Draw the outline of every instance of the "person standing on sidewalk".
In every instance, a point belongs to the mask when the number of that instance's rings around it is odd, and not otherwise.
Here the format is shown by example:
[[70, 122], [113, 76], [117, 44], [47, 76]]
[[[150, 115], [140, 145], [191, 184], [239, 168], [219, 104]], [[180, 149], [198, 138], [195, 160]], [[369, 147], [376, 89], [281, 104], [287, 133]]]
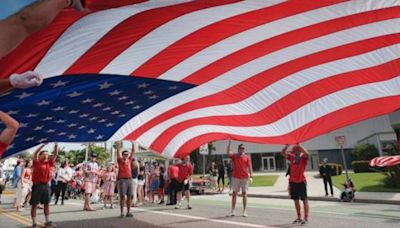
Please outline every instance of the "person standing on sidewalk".
[[[218, 178], [217, 183], [218, 181], [218, 189], [221, 194], [224, 190], [225, 186], [225, 167], [223, 163], [223, 161], [220, 161], [218, 165]], [[220, 181], [222, 181], [222, 185], [220, 185]]]
[[[309, 206], [307, 196], [306, 179], [304, 173], [308, 162], [309, 154], [307, 150], [298, 144], [297, 144], [292, 147], [292, 153], [288, 152], [289, 145], [286, 145], [283, 149], [281, 153], [284, 157], [286, 157], [289, 162], [290, 168], [290, 176], [289, 181], [290, 195], [294, 202], [296, 210], [297, 216], [296, 220], [293, 221], [293, 225], [298, 223], [302, 225], [308, 223]], [[300, 198], [303, 202], [304, 212], [304, 220], [301, 219], [301, 208], [299, 200]]]
[[132, 176], [132, 172], [131, 165], [134, 152], [134, 149], [132, 149], [130, 156], [127, 150], [121, 151], [122, 145], [122, 141], [117, 142], [118, 164], [118, 173], [117, 177], [118, 183], [118, 191], [120, 198], [120, 218], [124, 217], [124, 213], [125, 197], [126, 195], [126, 204], [127, 210], [126, 217], [133, 217], [133, 215], [130, 211], [131, 203], [131, 199], [133, 192]]
[[328, 163], [328, 159], [326, 158], [324, 158], [322, 163], [319, 169], [320, 174], [323, 178], [323, 181], [326, 195], [324, 196], [328, 196], [328, 192], [327, 185], [329, 183], [331, 195], [333, 198], [334, 194], [333, 191], [331, 175], [332, 175], [332, 168], [326, 163]]
[[60, 194], [61, 192], [61, 205], [64, 205], [65, 194], [67, 189], [68, 184], [72, 179], [72, 172], [70, 168], [67, 160], [66, 160], [62, 162], [60, 167], [57, 171], [57, 182], [55, 194], [55, 205], [57, 205]]
[[54, 146], [53, 158], [49, 158], [48, 151], [41, 149], [47, 144], [42, 144], [35, 152], [33, 158], [33, 164], [32, 181], [33, 183], [31, 201], [30, 199], [31, 209], [32, 227], [36, 227], [36, 212], [39, 204], [44, 204], [45, 226], [48, 227], [56, 227], [49, 219], [50, 209], [49, 211], [50, 195], [50, 188], [48, 184], [50, 180], [51, 176], [51, 168], [54, 167], [58, 154], [58, 146], [56, 143]]
[[166, 205], [176, 205], [177, 201], [177, 181], [179, 170], [179, 169], [176, 165], [174, 160], [173, 164], [170, 164], [168, 167], [168, 171], [167, 171], [170, 184], [170, 202]]
[[95, 209], [91, 207], [90, 202], [91, 195], [96, 193], [98, 178], [100, 175], [101, 177], [100, 169], [98, 164], [96, 161], [97, 157], [96, 153], [92, 152], [91, 154], [90, 161], [84, 163], [83, 167], [85, 179], [84, 180], [84, 206], [83, 210], [86, 211], [95, 211]]
[[192, 208], [190, 205], [190, 195], [189, 182], [191, 181], [191, 177], [193, 174], [193, 167], [190, 161], [190, 156], [186, 156], [179, 165], [178, 163], [177, 166], [179, 169], [177, 180], [177, 191], [178, 189], [177, 196], [177, 205], [174, 209], [180, 209], [182, 205], [182, 195], [184, 191], [185, 195], [187, 202], [187, 209], [191, 210]]
[[232, 185], [232, 197], [231, 212], [226, 216], [235, 216], [235, 210], [237, 198], [237, 195], [241, 188], [242, 193], [243, 203], [243, 217], [248, 217], [246, 209], [247, 205], [247, 195], [249, 182], [252, 182], [252, 167], [250, 158], [245, 152], [245, 148], [243, 144], [238, 145], [238, 153], [234, 153], [230, 151], [231, 140], [229, 140], [227, 148], [227, 155], [231, 158], [233, 162]]

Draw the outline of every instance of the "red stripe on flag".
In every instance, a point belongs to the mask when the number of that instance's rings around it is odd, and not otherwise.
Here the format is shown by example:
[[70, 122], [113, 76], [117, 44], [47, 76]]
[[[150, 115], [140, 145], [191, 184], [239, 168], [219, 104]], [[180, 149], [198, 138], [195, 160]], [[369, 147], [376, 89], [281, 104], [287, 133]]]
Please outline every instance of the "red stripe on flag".
[[400, 75], [400, 58], [381, 65], [369, 68], [341, 74], [326, 78], [303, 87], [286, 96], [257, 113], [246, 115], [213, 116], [188, 120], [170, 127], [155, 140], [150, 147], [157, 151], [162, 151], [173, 138], [182, 131], [195, 126], [204, 125], [241, 126], [249, 127], [254, 126], [265, 125], [273, 123], [305, 105], [312, 102], [317, 99], [338, 91], [360, 85], [382, 81], [391, 79]]
[[164, 73], [171, 68], [187, 58], [216, 43], [229, 37], [255, 27], [264, 24], [287, 17], [297, 14], [339, 3], [345, 0], [329, 1], [315, 1], [311, 4], [305, 4], [305, 1], [301, 0], [302, 1], [287, 1], [280, 4], [246, 13], [223, 20], [203, 28], [193, 33], [178, 41], [153, 57], [132, 73], [131, 75], [147, 77], [157, 77]]
[[141, 135], [151, 128], [164, 121], [180, 114], [205, 107], [208, 107], [218, 105], [235, 103], [247, 98], [257, 92], [263, 89], [267, 86], [287, 76], [299, 71], [318, 65], [340, 59], [368, 52], [380, 48], [394, 44], [399, 43], [400, 39], [400, 34], [393, 34], [370, 39], [345, 45], [330, 49], [307, 56], [297, 59], [267, 70], [224, 91], [192, 101], [163, 113], [155, 118], [144, 124], [126, 137], [137, 139]]
[[72, 65], [65, 72], [65, 74], [88, 73], [98, 73], [114, 59], [133, 44], [155, 29], [172, 20], [185, 14], [204, 9], [236, 2], [241, 0], [208, 0], [199, 2], [197, 1], [159, 8], [145, 11], [135, 15], [122, 22], [110, 31], [95, 44]]
[[400, 96], [390, 96], [359, 103], [345, 108], [324, 116], [302, 127], [297, 129], [290, 133], [285, 135], [274, 137], [246, 137], [238, 135], [230, 135], [223, 133], [217, 133], [205, 134], [194, 138], [188, 141], [178, 149], [174, 157], [181, 158], [185, 156], [202, 145], [211, 141], [231, 138], [235, 140], [259, 143], [282, 144], [282, 145], [303, 142], [320, 135], [361, 121], [395, 111], [399, 108], [400, 100]]
[[332, 33], [343, 30], [370, 23], [391, 19], [399, 17], [400, 7], [391, 7], [352, 15], [335, 19], [309, 26], [286, 33], [263, 41], [238, 51], [215, 62], [203, 68], [182, 80], [184, 82], [199, 85], [211, 80], [237, 67], [260, 57], [290, 46], [299, 43], [309, 40]]

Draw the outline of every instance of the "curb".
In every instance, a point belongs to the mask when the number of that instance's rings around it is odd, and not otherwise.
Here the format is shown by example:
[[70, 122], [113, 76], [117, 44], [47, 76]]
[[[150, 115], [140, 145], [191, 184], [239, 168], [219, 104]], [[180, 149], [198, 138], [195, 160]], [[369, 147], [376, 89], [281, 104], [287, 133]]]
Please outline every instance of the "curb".
[[[355, 203], [368, 203], [379, 204], [383, 204], [400, 205], [400, 201], [396, 200], [385, 200], [369, 199], [365, 199], [355, 198], [354, 204]], [[257, 194], [253, 194], [247, 193], [248, 197], [262, 198], [266, 198], [285, 199], [291, 199], [287, 196], [279, 195]], [[340, 202], [337, 198], [325, 197], [308, 196], [308, 199], [312, 201], [323, 201], [336, 202]]]

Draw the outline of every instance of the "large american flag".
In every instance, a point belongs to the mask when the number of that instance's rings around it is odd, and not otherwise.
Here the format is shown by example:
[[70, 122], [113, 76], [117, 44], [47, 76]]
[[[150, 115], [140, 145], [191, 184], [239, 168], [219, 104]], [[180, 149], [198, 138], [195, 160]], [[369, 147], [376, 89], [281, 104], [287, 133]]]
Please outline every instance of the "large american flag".
[[1, 77], [8, 77], [11, 73], [32, 70], [44, 74], [46, 79], [41, 87], [15, 91], [0, 98], [0, 109], [5, 110], [21, 122], [21, 128], [14, 143], [4, 155], [8, 156], [43, 142], [87, 142], [124, 140], [134, 140], [143, 146], [168, 157], [182, 157], [204, 143], [228, 138], [250, 142], [283, 144], [300, 142], [359, 121], [395, 111], [400, 107], [400, 0], [289, 0], [198, 0], [100, 1], [87, 1], [91, 12], [83, 14], [69, 10], [63, 11], [49, 27], [32, 35], [13, 52], [0, 61]]

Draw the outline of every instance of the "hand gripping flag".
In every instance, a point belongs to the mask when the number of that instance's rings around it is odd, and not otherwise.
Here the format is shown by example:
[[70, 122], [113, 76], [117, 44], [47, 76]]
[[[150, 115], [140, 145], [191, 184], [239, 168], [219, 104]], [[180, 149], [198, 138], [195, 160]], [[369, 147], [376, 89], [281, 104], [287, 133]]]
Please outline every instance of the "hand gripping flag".
[[302, 142], [328, 132], [363, 120], [395, 111], [400, 108], [400, 0], [325, 0], [321, 1], [307, 0], [200, 0], [86, 1], [91, 11], [83, 14], [69, 10], [63, 11], [50, 26], [26, 39], [16, 50], [0, 61], [1, 77], [7, 77], [12, 73], [33, 70], [45, 75], [44, 85], [37, 88], [13, 91], [0, 97], [0, 107], [22, 123], [15, 141], [5, 153], [5, 157], [44, 142], [87, 142], [124, 140], [134, 140], [143, 146], [168, 157], [182, 157], [207, 142], [229, 138], [251, 142], [282, 144]]

